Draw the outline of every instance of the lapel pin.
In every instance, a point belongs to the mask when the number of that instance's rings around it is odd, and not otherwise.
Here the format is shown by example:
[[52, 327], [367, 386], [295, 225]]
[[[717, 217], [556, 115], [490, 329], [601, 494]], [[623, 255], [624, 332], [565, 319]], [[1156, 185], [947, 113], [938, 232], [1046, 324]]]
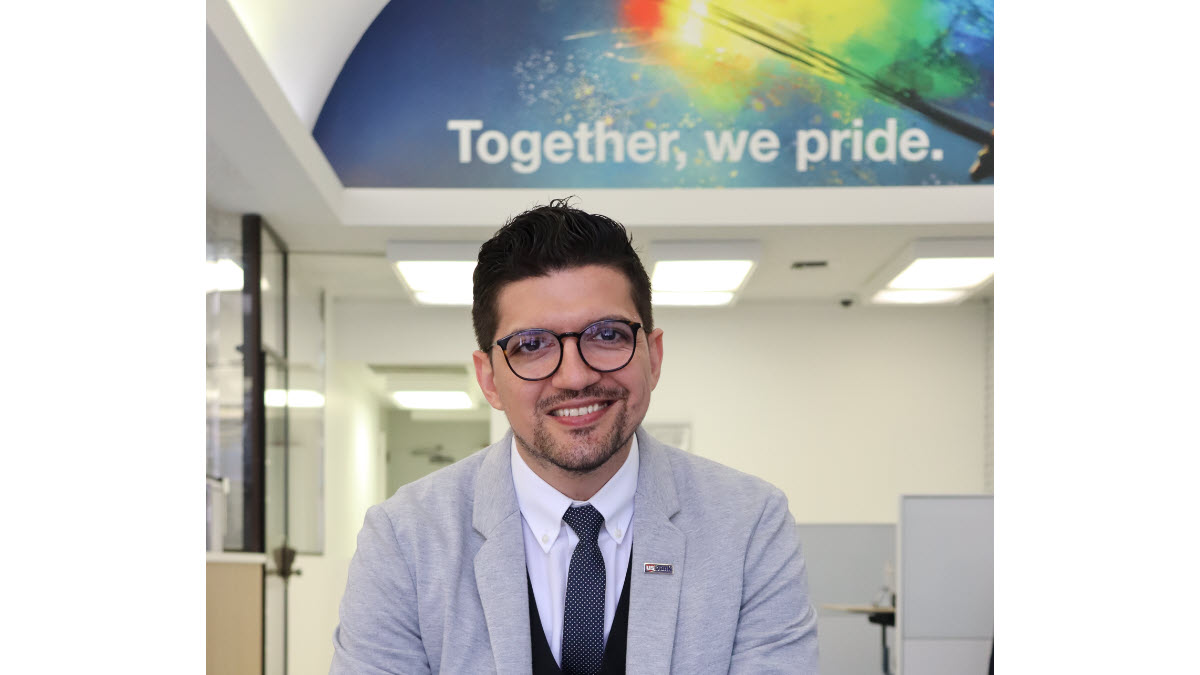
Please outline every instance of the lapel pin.
[[673, 574], [673, 564], [649, 563], [644, 563], [645, 573], [650, 574]]

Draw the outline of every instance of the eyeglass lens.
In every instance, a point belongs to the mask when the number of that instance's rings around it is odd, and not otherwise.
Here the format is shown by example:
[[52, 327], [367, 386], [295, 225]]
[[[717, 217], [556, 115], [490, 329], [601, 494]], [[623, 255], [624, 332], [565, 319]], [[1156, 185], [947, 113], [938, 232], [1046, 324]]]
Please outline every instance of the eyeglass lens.
[[[596, 371], [610, 371], [622, 368], [631, 360], [635, 344], [635, 332], [628, 324], [612, 321], [601, 321], [584, 328], [578, 339], [579, 350], [586, 364]], [[506, 358], [514, 373], [525, 379], [540, 379], [550, 376], [558, 367], [561, 361], [562, 343], [555, 334], [547, 330], [534, 329], [514, 334], [508, 342], [505, 351]]]

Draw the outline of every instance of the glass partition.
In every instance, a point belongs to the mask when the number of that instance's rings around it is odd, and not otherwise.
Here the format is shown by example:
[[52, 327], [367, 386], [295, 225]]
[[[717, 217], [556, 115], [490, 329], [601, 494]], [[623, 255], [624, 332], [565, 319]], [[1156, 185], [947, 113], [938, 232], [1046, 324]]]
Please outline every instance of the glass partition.
[[[221, 213], [209, 207], [207, 220], [206, 365], [206, 470], [207, 550], [264, 553], [265, 559], [263, 581], [263, 672], [273, 675], [287, 672], [287, 627], [288, 579], [301, 571], [294, 567], [296, 552], [321, 553], [323, 544], [324, 292], [291, 285], [289, 278], [289, 256], [284, 243], [260, 216]], [[295, 362], [290, 358], [290, 334], [299, 334]], [[290, 314], [294, 293], [299, 312]]]
[[209, 207], [206, 220], [206, 475], [207, 532], [206, 551], [245, 550], [244, 532], [243, 421], [245, 386], [241, 348], [243, 341], [243, 257], [240, 219], [236, 215], [219, 212]]

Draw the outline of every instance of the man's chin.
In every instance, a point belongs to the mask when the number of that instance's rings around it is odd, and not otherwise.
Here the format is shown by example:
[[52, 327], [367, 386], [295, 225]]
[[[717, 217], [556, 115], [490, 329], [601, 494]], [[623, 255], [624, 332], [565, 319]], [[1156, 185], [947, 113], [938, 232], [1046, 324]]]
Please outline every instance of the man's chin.
[[550, 443], [539, 443], [538, 454], [555, 466], [565, 471], [577, 474], [585, 474], [596, 470], [605, 465], [620, 449], [620, 445], [614, 446], [614, 434], [600, 434], [593, 430], [573, 430], [565, 434], [555, 434], [556, 438], [550, 439]]
[[605, 449], [598, 452], [589, 453], [573, 457], [556, 457], [551, 460], [557, 467], [567, 472], [580, 475], [591, 473], [603, 467], [617, 452]]
[[543, 428], [535, 432], [532, 446], [518, 438], [530, 453], [542, 461], [550, 464], [563, 471], [578, 475], [585, 475], [600, 469], [628, 444], [629, 439], [622, 439], [620, 428], [613, 428], [606, 433], [594, 426], [586, 429], [570, 430], [563, 433], [553, 433]]

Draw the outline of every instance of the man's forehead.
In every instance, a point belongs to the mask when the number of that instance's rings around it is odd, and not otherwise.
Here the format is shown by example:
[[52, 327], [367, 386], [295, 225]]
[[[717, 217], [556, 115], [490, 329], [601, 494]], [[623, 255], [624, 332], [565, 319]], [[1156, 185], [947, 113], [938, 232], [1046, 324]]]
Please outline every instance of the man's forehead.
[[633, 321], [639, 320], [631, 294], [631, 284], [621, 271], [612, 267], [592, 265], [553, 271], [546, 275], [522, 279], [504, 285], [497, 296], [498, 324], [499, 334], [504, 335], [516, 330], [538, 327], [559, 330], [577, 330], [587, 323], [606, 318], [621, 318]]

